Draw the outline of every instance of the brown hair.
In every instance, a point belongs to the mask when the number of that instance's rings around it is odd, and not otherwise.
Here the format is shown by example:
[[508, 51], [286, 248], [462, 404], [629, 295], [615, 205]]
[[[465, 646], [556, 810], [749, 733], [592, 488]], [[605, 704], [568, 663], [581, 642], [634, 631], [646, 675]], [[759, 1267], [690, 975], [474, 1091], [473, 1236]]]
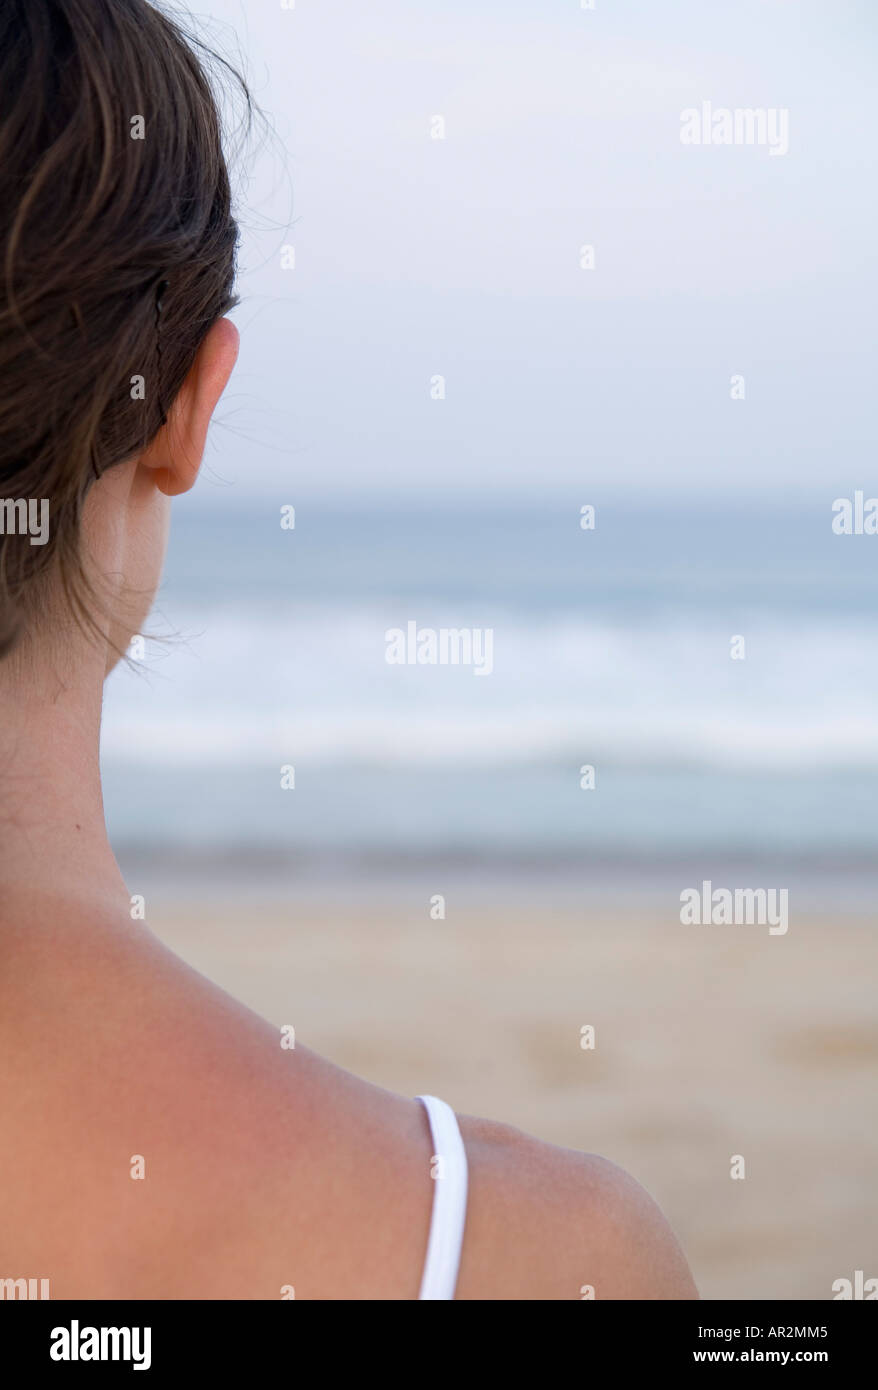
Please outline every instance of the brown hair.
[[[237, 238], [210, 59], [229, 67], [146, 0], [0, 0], [0, 499], [48, 499], [48, 542], [32, 546], [27, 534], [0, 535], [0, 658], [11, 649], [25, 624], [34, 622], [36, 579], [57, 573], [74, 614], [94, 628], [88, 605], [95, 600], [82, 563], [80, 540], [82, 506], [90, 484], [110, 467], [140, 453], [159, 430], [210, 326], [232, 307]], [[131, 378], [144, 378], [142, 393]]]

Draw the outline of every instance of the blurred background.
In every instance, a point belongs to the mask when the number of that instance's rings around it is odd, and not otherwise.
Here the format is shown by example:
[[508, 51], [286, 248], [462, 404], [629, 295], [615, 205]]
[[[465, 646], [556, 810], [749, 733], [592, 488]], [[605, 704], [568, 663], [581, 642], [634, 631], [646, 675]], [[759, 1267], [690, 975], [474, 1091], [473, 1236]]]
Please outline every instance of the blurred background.
[[[203, 971], [333, 1060], [393, 1089], [421, 1092], [625, 1164], [667, 1209], [705, 1297], [830, 1298], [835, 1279], [878, 1275], [875, 981], [878, 536], [833, 533], [834, 499], [875, 494], [875, 16], [868, 5], [744, 0], [732, 9], [691, 0], [477, 3], [211, 0], [195, 10], [195, 30], [244, 72], [267, 119], [245, 139], [233, 100], [228, 107], [241, 226], [241, 353], [195, 492], [177, 502], [168, 565], [144, 654], [109, 681], [103, 747], [108, 824], [132, 893], [144, 894], [151, 926]], [[708, 878], [715, 886], [789, 889], [790, 928], [681, 925], [680, 892]], [[494, 669], [386, 664], [385, 631], [407, 625], [494, 629]], [[680, 112], [702, 105], [789, 110], [789, 149], [682, 145]], [[746, 1179], [731, 1179], [733, 1155], [744, 1156]]]

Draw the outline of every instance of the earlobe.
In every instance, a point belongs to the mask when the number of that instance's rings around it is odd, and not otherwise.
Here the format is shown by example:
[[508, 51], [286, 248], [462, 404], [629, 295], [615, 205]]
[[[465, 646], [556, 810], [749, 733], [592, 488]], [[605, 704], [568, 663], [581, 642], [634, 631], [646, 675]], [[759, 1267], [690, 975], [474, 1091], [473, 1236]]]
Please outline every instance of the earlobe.
[[190, 490], [195, 483], [202, 460], [211, 419], [237, 361], [240, 340], [238, 330], [228, 318], [222, 318], [212, 326], [200, 347], [194, 363], [168, 414], [168, 419], [141, 460], [142, 464], [154, 471], [156, 488], [169, 497], [178, 496]]

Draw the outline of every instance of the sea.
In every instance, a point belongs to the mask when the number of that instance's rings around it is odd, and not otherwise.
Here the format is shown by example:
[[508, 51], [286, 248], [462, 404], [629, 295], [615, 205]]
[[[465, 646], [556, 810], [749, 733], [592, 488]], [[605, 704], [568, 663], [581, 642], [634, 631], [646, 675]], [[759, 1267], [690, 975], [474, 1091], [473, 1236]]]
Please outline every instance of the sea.
[[[788, 886], [815, 909], [871, 910], [878, 879], [878, 536], [834, 533], [830, 498], [781, 498], [728, 505], [721, 500], [576, 494], [514, 498], [449, 494], [405, 500], [325, 495], [294, 502], [287, 496], [177, 503], [164, 582], [143, 639], [107, 682], [102, 749], [107, 823], [123, 867], [170, 892], [224, 890], [268, 896], [290, 884], [322, 892], [463, 880], [492, 893], [529, 884], [653, 893], [707, 880], [732, 886]], [[394, 633], [411, 631], [424, 635], [452, 629], [490, 639], [490, 671], [465, 663], [389, 662]]]

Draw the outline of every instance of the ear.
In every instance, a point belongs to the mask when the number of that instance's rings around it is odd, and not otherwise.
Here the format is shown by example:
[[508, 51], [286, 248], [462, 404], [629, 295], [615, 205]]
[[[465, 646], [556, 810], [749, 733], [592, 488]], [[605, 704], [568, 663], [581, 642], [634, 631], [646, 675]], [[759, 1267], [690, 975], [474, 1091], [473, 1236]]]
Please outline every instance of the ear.
[[141, 465], [155, 472], [155, 486], [168, 497], [180, 495], [191, 489], [196, 480], [203, 456], [209, 424], [237, 361], [239, 346], [239, 331], [229, 319], [223, 318], [214, 324], [204, 339], [191, 369], [170, 409], [167, 422], [157, 434], [140, 460]]

